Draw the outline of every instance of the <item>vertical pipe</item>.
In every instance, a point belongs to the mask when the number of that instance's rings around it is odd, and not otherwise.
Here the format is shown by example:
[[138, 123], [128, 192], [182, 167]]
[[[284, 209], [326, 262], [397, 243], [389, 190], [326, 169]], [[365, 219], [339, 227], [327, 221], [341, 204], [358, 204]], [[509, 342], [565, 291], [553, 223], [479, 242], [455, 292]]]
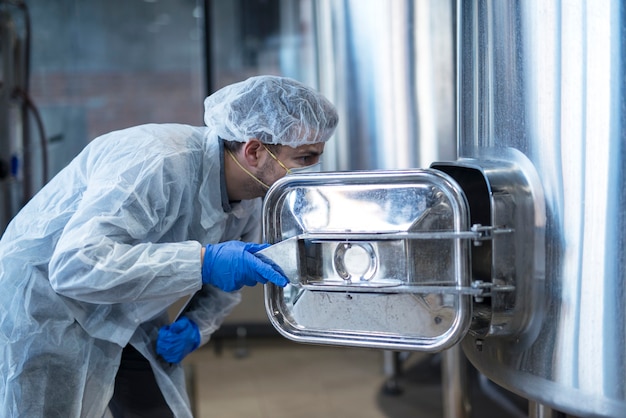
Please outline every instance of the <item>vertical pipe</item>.
[[22, 117], [22, 108], [18, 105], [19, 101], [15, 96], [15, 92], [23, 90], [20, 61], [22, 57], [20, 40], [16, 28], [12, 13], [13, 5], [0, 3], [0, 143], [0, 236], [13, 216], [18, 212], [24, 201], [25, 184], [29, 180], [23, 178], [22, 173], [23, 168], [22, 157], [22, 135], [24, 123]]
[[206, 94], [209, 95], [213, 93], [216, 89], [214, 81], [213, 62], [214, 53], [213, 48], [213, 28], [212, 24], [213, 20], [213, 2], [210, 0], [204, 0], [204, 60], [203, 60], [205, 67], [205, 84]]

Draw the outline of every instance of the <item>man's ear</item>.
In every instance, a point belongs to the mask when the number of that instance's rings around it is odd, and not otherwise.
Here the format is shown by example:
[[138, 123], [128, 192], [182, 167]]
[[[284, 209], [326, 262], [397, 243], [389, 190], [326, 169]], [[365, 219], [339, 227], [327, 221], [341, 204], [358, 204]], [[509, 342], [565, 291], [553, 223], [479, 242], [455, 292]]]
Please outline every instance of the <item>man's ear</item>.
[[246, 162], [251, 166], [256, 167], [259, 165], [262, 152], [264, 149], [263, 145], [257, 138], [252, 138], [245, 143], [243, 147], [243, 156]]

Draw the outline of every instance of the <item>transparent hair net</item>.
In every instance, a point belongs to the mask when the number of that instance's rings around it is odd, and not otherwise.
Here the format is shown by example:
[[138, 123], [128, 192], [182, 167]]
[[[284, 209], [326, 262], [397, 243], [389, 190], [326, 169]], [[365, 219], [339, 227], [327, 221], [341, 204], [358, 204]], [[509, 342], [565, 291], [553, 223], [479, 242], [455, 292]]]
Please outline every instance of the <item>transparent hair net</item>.
[[327, 141], [333, 133], [338, 123], [338, 116], [335, 107], [323, 96], [318, 92], [293, 79], [275, 76], [257, 76], [222, 88], [205, 99], [205, 108], [204, 119], [207, 126], [223, 139], [232, 141], [245, 142], [252, 138], [258, 138], [262, 143], [288, 145], [295, 148], [301, 145]]

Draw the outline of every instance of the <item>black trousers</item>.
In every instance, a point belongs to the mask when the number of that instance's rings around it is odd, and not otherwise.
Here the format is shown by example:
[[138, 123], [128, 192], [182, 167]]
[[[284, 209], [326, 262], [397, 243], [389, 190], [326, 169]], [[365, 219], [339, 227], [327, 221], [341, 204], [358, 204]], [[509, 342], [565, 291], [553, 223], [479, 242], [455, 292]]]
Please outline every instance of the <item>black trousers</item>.
[[155, 418], [173, 418], [174, 415], [167, 404], [159, 388], [148, 360], [129, 344], [123, 350], [120, 367], [116, 375], [114, 393], [109, 405], [109, 409], [115, 418], [140, 418], [144, 417]]

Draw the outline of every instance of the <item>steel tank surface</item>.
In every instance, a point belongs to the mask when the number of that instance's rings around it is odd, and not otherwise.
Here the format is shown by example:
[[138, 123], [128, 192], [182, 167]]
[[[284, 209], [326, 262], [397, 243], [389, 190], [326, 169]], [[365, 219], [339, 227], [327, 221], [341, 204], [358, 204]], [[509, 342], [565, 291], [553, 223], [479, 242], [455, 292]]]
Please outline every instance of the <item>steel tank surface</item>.
[[524, 154], [537, 172], [544, 192], [546, 217], [545, 246], [533, 250], [544, 253], [545, 266], [527, 279], [543, 282], [543, 299], [539, 324], [524, 338], [481, 338], [469, 335], [462, 343], [466, 355], [479, 370], [496, 383], [530, 400], [576, 416], [626, 417], [626, 218], [624, 208], [626, 201], [626, 136], [623, 124], [626, 119], [625, 86], [626, 7], [620, 0], [506, 1], [460, 1], [458, 5], [458, 150], [460, 158], [481, 159], [485, 153], [506, 155], [512, 148]]
[[314, 4], [316, 19], [316, 41], [319, 66], [320, 89], [338, 108], [340, 122], [334, 140], [329, 142], [324, 152], [323, 165], [325, 170], [405, 169], [428, 166], [433, 160], [455, 159], [455, 123], [454, 0], [398, 0], [390, 1], [368, 0], [316, 0]]

